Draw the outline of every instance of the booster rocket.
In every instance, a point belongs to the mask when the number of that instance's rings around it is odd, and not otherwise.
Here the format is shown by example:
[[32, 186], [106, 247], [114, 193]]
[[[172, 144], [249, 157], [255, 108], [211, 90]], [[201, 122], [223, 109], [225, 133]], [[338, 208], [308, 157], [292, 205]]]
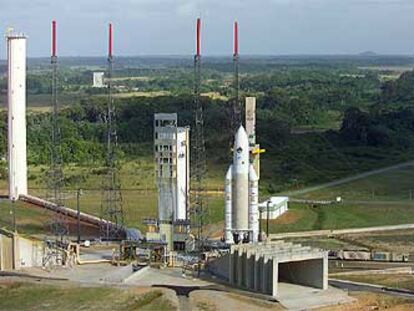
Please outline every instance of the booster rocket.
[[243, 126], [240, 126], [235, 136], [233, 151], [233, 161], [228, 170], [225, 179], [225, 242], [229, 244], [238, 243], [257, 242], [259, 233], [258, 210], [258, 178], [253, 166], [249, 160], [249, 145], [248, 136]]

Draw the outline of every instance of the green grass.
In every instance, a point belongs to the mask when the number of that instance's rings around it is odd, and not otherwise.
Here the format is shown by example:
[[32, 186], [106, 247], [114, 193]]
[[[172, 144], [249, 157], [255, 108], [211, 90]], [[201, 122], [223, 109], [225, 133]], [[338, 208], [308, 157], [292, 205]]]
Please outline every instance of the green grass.
[[[145, 231], [145, 226], [141, 223], [145, 217], [157, 217], [157, 194], [152, 157], [140, 157], [136, 160], [123, 163], [120, 174], [125, 222], [128, 227], [135, 227]], [[76, 194], [78, 188], [82, 188], [82, 195], [80, 201], [81, 211], [98, 216], [100, 216], [102, 195], [101, 189], [104, 178], [101, 167], [92, 164], [88, 166], [66, 165], [64, 175], [68, 182], [63, 191], [66, 206], [75, 209], [77, 205]], [[207, 199], [208, 211], [207, 223], [217, 223], [223, 219], [224, 207], [222, 190], [223, 184], [221, 168], [210, 170], [206, 183], [208, 191]], [[16, 218], [18, 232], [25, 234], [38, 234], [43, 232], [51, 216], [50, 212], [28, 208], [25, 204], [16, 203]], [[47, 197], [45, 172], [47, 167], [41, 166], [29, 166], [29, 193], [42, 198]], [[0, 226], [12, 227], [11, 204], [6, 201], [0, 203]], [[7, 181], [3, 179], [0, 182], [1, 193], [7, 193]]]
[[[307, 198], [320, 199], [332, 199], [339, 195], [346, 200], [344, 204], [312, 207], [307, 205], [291, 204], [287, 222], [285, 217], [280, 220], [270, 222], [270, 232], [283, 232], [328, 229], [352, 228], [409, 223], [414, 223], [414, 203], [408, 201], [411, 182], [414, 178], [414, 167], [407, 167], [402, 169], [397, 169], [338, 186], [327, 188], [303, 195]], [[157, 196], [154, 172], [154, 167], [151, 156], [145, 156], [123, 164], [120, 176], [122, 185], [123, 205], [125, 214], [126, 226], [135, 227], [145, 231], [142, 221], [144, 217], [157, 217]], [[102, 193], [100, 189], [103, 181], [102, 169], [93, 164], [89, 166], [69, 165], [65, 167], [65, 176], [69, 183], [64, 191], [66, 206], [76, 209], [76, 188], [82, 188], [83, 192], [80, 203], [81, 211], [100, 216]], [[209, 191], [207, 198], [208, 204], [208, 223], [216, 224], [223, 221], [223, 196], [222, 192], [224, 167], [213, 167], [209, 172], [206, 184]], [[31, 209], [16, 204], [18, 231], [28, 234], [41, 233], [44, 229], [50, 214], [46, 212]], [[29, 167], [29, 181], [30, 193], [42, 197], [46, 196], [44, 172], [46, 167]], [[11, 224], [10, 205], [3, 201], [0, 205], [0, 225]], [[0, 189], [6, 192], [7, 184], [5, 180], [0, 180]], [[376, 203], [353, 203], [348, 201], [380, 201]], [[402, 201], [397, 204], [392, 204], [381, 201], [396, 201]], [[265, 229], [265, 221], [261, 228]], [[374, 197], [371, 195], [374, 189]]]
[[[401, 224], [410, 223], [414, 223], [414, 205], [384, 205], [380, 204], [370, 205], [352, 205], [344, 204], [313, 207], [308, 205], [298, 204], [290, 204], [289, 218], [295, 220], [290, 223], [284, 223], [284, 218], [275, 221], [271, 221], [270, 226], [270, 232], [274, 233], [281, 232], [334, 229], [354, 228]], [[263, 227], [264, 229], [267, 223], [264, 220]]]
[[132, 290], [126, 290], [111, 288], [101, 288], [57, 286], [28, 283], [5, 283], [0, 283], [0, 309], [3, 310], [161, 310], [170, 310], [174, 309], [170, 302], [163, 296], [162, 292], [154, 290], [141, 294], [137, 294]]
[[353, 244], [338, 240], [334, 238], [316, 237], [318, 238], [302, 238], [292, 239], [286, 240], [297, 244], [301, 244], [305, 246], [309, 246], [313, 248], [318, 248], [326, 250], [334, 250], [351, 249], [356, 246], [353, 245]]
[[18, 232], [27, 235], [31, 235], [43, 233], [48, 229], [48, 224], [52, 217], [51, 213], [45, 210], [35, 209], [29, 208], [24, 204], [20, 202], [16, 202], [13, 206], [9, 201], [0, 201], [0, 226], [13, 231], [13, 209], [16, 213], [16, 227]]
[[337, 186], [329, 187], [302, 195], [301, 197], [312, 199], [333, 199], [339, 196], [346, 200], [386, 201], [405, 201], [414, 200], [414, 186], [413, 182], [414, 178], [414, 166], [408, 166], [403, 168], [395, 169], [382, 173], [370, 176], [354, 181], [342, 184]]

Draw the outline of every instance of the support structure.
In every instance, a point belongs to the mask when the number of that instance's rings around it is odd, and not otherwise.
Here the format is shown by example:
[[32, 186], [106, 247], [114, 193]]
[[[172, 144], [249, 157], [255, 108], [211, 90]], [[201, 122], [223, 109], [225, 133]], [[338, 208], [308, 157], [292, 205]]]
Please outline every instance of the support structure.
[[26, 133], [26, 35], [20, 34], [8, 33], [6, 37], [7, 41], [8, 73], [8, 152], [9, 174], [9, 198], [14, 201], [19, 199], [19, 195], [27, 195], [27, 168]]
[[122, 239], [124, 234], [124, 217], [122, 201], [122, 195], [120, 190], [119, 169], [119, 164], [117, 160], [117, 139], [116, 120], [112, 94], [112, 78], [113, 56], [113, 30], [111, 22], [108, 29], [108, 59], [107, 79], [108, 99], [107, 110], [105, 120], [107, 128], [106, 147], [106, 159], [105, 164], [106, 172], [103, 183], [103, 190], [101, 206], [101, 218], [107, 220], [101, 227], [101, 237], [107, 240]]
[[324, 290], [328, 289], [328, 253], [325, 251], [298, 244], [294, 244], [282, 241], [277, 242], [267, 243], [232, 245], [229, 253], [210, 263], [209, 270], [213, 273], [229, 281], [230, 285], [278, 298], [280, 294], [279, 283], [287, 283]]
[[205, 187], [206, 161], [204, 133], [204, 128], [203, 105], [200, 99], [201, 75], [201, 51], [200, 42], [201, 22], [200, 18], [197, 19], [196, 34], [196, 53], [194, 57], [194, 124], [192, 134], [192, 141], [191, 170], [191, 189], [192, 193], [191, 204], [192, 205], [190, 218], [192, 221], [192, 225], [193, 229], [196, 229], [196, 235], [199, 242], [200, 242], [198, 246], [201, 247], [203, 239], [203, 227], [205, 222], [205, 218], [207, 210], [207, 202], [205, 198]]
[[[52, 20], [52, 33], [51, 56], [52, 79], [51, 80], [51, 103], [52, 107], [51, 122], [51, 136], [50, 159], [50, 165], [47, 177], [48, 193], [47, 195], [49, 200], [60, 207], [64, 205], [62, 193], [62, 188], [64, 185], [63, 171], [62, 167], [63, 163], [61, 145], [61, 136], [59, 115], [60, 111], [58, 101], [57, 91], [58, 87], [57, 49], [56, 32], [56, 21]], [[65, 236], [69, 233], [67, 221], [64, 214], [60, 213], [54, 213], [52, 217], [51, 226], [52, 231], [56, 238], [62, 241], [65, 240]]]
[[[167, 250], [188, 250], [186, 243], [190, 223], [188, 219], [189, 189], [190, 165], [189, 161], [190, 133], [190, 127], [177, 127], [177, 113], [156, 113], [154, 116], [154, 152], [156, 172], [156, 181], [158, 193], [158, 198], [157, 202], [158, 210], [157, 226], [156, 233], [147, 234], [147, 241], [151, 240], [164, 241], [167, 245]], [[150, 219], [146, 219], [145, 223], [153, 227], [154, 222]]]

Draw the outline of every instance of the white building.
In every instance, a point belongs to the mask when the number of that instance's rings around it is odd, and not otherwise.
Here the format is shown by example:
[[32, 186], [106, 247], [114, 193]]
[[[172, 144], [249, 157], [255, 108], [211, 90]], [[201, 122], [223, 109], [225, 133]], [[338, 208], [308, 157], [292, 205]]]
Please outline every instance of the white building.
[[94, 72], [93, 75], [93, 87], [97, 88], [101, 88], [105, 87], [104, 80], [104, 72]]
[[19, 34], [10, 34], [7, 35], [8, 79], [8, 152], [9, 174], [9, 198], [16, 201], [20, 195], [27, 195], [27, 168], [26, 133], [26, 36]]
[[154, 150], [156, 166], [156, 180], [158, 191], [158, 219], [160, 223], [169, 223], [187, 220], [187, 215], [189, 199], [189, 143], [190, 139], [188, 127], [177, 127], [177, 113], [167, 114], [160, 113], [154, 115]]
[[288, 209], [288, 204], [289, 198], [284, 196], [278, 196], [276, 197], [272, 197], [265, 201], [259, 204], [259, 211], [262, 211], [259, 214], [260, 219], [267, 219], [267, 209], [269, 209], [269, 219], [275, 219], [279, 217], [285, 213]]

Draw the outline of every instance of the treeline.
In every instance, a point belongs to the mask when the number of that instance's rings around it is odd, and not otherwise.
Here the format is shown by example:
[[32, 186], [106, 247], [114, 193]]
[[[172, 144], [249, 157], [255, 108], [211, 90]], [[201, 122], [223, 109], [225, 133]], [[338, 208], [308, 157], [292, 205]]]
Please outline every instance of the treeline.
[[[193, 99], [191, 95], [181, 95], [179, 96], [162, 96], [153, 98], [135, 97], [116, 100], [116, 108], [118, 136], [123, 154], [127, 157], [134, 157], [139, 151], [138, 146], [147, 146], [143, 152], [147, 152], [153, 137], [153, 114], [160, 112], [177, 112], [180, 126], [193, 125]], [[302, 124], [318, 124], [321, 120], [323, 112], [327, 107], [317, 102], [306, 92], [293, 96], [290, 87], [274, 87], [258, 98], [257, 125], [258, 138], [264, 146], [279, 146], [289, 138], [291, 128]], [[406, 146], [412, 144], [412, 131], [414, 127], [414, 110], [407, 106], [399, 110], [391, 109], [395, 104], [390, 104], [388, 110], [373, 109], [377, 106], [373, 103], [370, 109], [352, 108], [345, 109], [341, 130], [337, 133], [344, 143], [370, 146], [391, 145], [395, 144]], [[65, 162], [81, 163], [102, 160], [104, 156], [106, 98], [91, 97], [62, 110], [60, 125]], [[225, 150], [231, 140], [229, 129], [231, 117], [229, 103], [224, 101], [203, 97], [207, 148], [211, 154], [211, 158], [219, 161], [227, 158], [227, 152], [216, 152], [216, 150]], [[47, 163], [50, 146], [50, 115], [46, 113], [30, 113], [28, 119], [29, 161], [34, 164]], [[5, 129], [6, 113], [2, 112], [2, 142], [0, 151], [5, 154]], [[383, 105], [390, 86], [384, 86], [378, 105]], [[400, 89], [399, 83], [406, 83], [407, 76], [403, 76], [396, 82], [394, 87]], [[393, 96], [405, 96], [407, 105], [411, 99], [405, 94]], [[327, 89], [320, 89], [321, 94]]]
[[[404, 73], [398, 80], [382, 83], [377, 74], [355, 69], [310, 67], [306, 68], [279, 68], [268, 72], [241, 76], [241, 94], [257, 96], [257, 139], [268, 152], [263, 157], [263, 176], [269, 192], [278, 191], [285, 183], [295, 185], [339, 177], [356, 171], [355, 166], [365, 163], [378, 166], [383, 164], [374, 161], [392, 162], [408, 156], [414, 146], [414, 72]], [[143, 88], [165, 89], [176, 90], [172, 96], [115, 98], [116, 120], [121, 160], [134, 159], [138, 156], [152, 154], [153, 127], [153, 113], [178, 113], [179, 126], [193, 125], [192, 71], [186, 70], [158, 69], [172, 75], [160, 76], [156, 74], [148, 80], [132, 80], [127, 83], [140, 83]], [[81, 101], [63, 109], [60, 118], [63, 159], [65, 163], [102, 163], [105, 157], [106, 109], [107, 99], [103, 97], [86, 96]], [[206, 144], [209, 162], [223, 164], [228, 162], [232, 137], [230, 129], [231, 118], [229, 102], [203, 96]], [[36, 165], [49, 163], [51, 132], [50, 114], [37, 112], [28, 114], [28, 154], [30, 163]], [[212, 70], [207, 73], [213, 82], [206, 80], [203, 87], [231, 96], [231, 75], [220, 74]], [[63, 77], [73, 89], [84, 88], [86, 83], [91, 83], [92, 72], [87, 70], [81, 75], [74, 71]], [[28, 78], [29, 92], [48, 92], [50, 79], [46, 74], [33, 74], [37, 79]], [[6, 111], [0, 112], [0, 154], [6, 155]], [[337, 113], [339, 126], [322, 132], [312, 130], [332, 121], [331, 112]], [[298, 133], [294, 129], [308, 126], [311, 130]], [[225, 83], [221, 88], [217, 81]]]
[[364, 110], [358, 107], [352, 107], [346, 110], [340, 132], [343, 138], [350, 143], [358, 145], [373, 146], [395, 146], [399, 148], [407, 148], [414, 145], [414, 72], [410, 71], [401, 75], [397, 80], [388, 82], [383, 85], [381, 89], [381, 94], [378, 101]]

